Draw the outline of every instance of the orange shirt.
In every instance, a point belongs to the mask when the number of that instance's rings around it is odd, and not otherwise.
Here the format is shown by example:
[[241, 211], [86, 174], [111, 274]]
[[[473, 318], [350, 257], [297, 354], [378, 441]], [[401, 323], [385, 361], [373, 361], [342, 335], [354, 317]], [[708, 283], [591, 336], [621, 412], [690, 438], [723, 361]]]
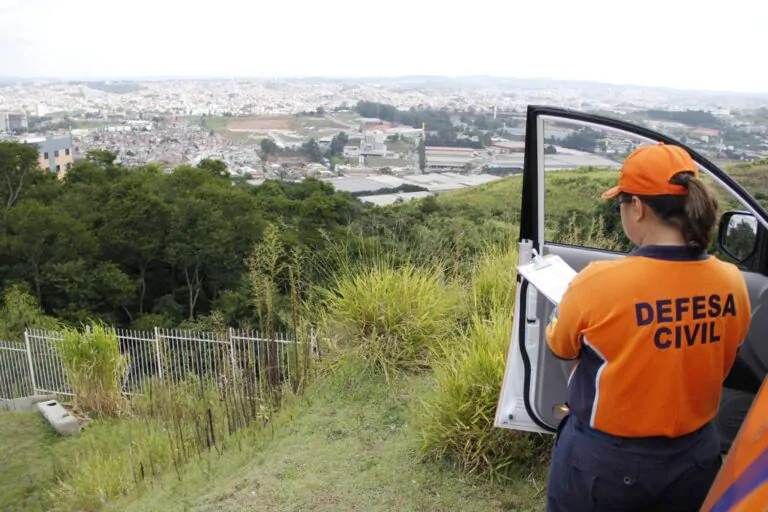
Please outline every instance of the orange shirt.
[[768, 379], [765, 379], [719, 473], [701, 509], [702, 512], [748, 512], [768, 510]]
[[714, 418], [718, 409], [723, 381], [734, 361], [737, 349], [746, 336], [751, 317], [751, 307], [745, 281], [737, 267], [706, 254], [696, 255], [687, 247], [650, 246], [641, 248], [620, 260], [591, 263], [572, 281], [547, 328], [547, 340], [552, 353], [563, 359], [580, 359], [569, 382], [569, 405], [572, 413], [596, 430], [622, 437], [681, 436], [699, 429]]

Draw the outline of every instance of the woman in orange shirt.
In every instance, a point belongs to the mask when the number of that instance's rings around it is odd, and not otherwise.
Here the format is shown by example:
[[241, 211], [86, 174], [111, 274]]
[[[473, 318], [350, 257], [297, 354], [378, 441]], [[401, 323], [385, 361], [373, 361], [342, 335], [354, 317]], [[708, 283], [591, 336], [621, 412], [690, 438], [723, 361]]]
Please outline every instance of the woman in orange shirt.
[[733, 364], [737, 349], [744, 339], [752, 316], [748, 293], [742, 274], [735, 266], [707, 254], [718, 213], [718, 198], [700, 178], [698, 168], [688, 153], [679, 146], [660, 144], [638, 148], [624, 162], [617, 186], [603, 194], [603, 199], [618, 200], [623, 229], [638, 249], [622, 259], [591, 263], [570, 283], [547, 328], [547, 343], [554, 354], [563, 359], [579, 361], [569, 381], [569, 414], [560, 425], [548, 482], [548, 511], [698, 511], [721, 465], [719, 437], [713, 424], [719, 405], [723, 382]]

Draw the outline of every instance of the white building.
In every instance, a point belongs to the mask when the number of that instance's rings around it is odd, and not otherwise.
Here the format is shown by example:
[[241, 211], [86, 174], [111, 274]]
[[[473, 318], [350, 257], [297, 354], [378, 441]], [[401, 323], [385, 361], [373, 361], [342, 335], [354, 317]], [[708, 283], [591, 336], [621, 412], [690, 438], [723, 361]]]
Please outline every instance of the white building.
[[385, 143], [385, 135], [383, 131], [376, 130], [374, 131], [365, 131], [363, 134], [363, 138], [361, 142], [358, 154], [368, 156], [378, 156], [385, 157], [387, 152], [387, 147]]
[[25, 113], [21, 112], [0, 111], [0, 133], [19, 131], [26, 131], [28, 127], [28, 121]]

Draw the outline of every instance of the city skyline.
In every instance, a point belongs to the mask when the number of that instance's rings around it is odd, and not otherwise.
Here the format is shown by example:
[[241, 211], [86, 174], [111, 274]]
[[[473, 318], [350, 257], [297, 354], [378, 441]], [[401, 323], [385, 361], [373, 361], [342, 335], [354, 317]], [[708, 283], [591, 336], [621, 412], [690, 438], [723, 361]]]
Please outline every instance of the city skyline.
[[678, 87], [661, 85], [650, 85], [634, 83], [623, 83], [586, 79], [556, 78], [544, 76], [511, 76], [486, 74], [480, 75], [373, 75], [366, 76], [347, 75], [298, 75], [220, 75], [160, 75], [148, 76], [144, 75], [82, 76], [24, 76], [0, 75], [0, 87], [3, 83], [30, 82], [40, 81], [47, 82], [145, 82], [185, 81], [257, 81], [280, 80], [290, 81], [313, 80], [350, 82], [361, 81], [369, 82], [419, 80], [442, 80], [449, 81], [473, 79], [477, 80], [486, 79], [496, 81], [515, 81], [538, 82], [558, 87], [563, 85], [629, 88], [683, 92], [754, 96], [768, 96], [768, 88], [764, 91], [740, 91], [724, 89]]

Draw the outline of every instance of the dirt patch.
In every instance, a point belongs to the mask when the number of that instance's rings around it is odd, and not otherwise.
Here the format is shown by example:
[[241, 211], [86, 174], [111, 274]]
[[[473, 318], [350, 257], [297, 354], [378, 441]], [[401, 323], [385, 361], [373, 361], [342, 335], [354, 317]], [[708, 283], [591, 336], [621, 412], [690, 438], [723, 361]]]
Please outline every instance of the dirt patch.
[[280, 116], [282, 117], [258, 117], [239, 119], [232, 119], [227, 124], [227, 128], [230, 130], [259, 130], [282, 129], [291, 129], [291, 117]]

